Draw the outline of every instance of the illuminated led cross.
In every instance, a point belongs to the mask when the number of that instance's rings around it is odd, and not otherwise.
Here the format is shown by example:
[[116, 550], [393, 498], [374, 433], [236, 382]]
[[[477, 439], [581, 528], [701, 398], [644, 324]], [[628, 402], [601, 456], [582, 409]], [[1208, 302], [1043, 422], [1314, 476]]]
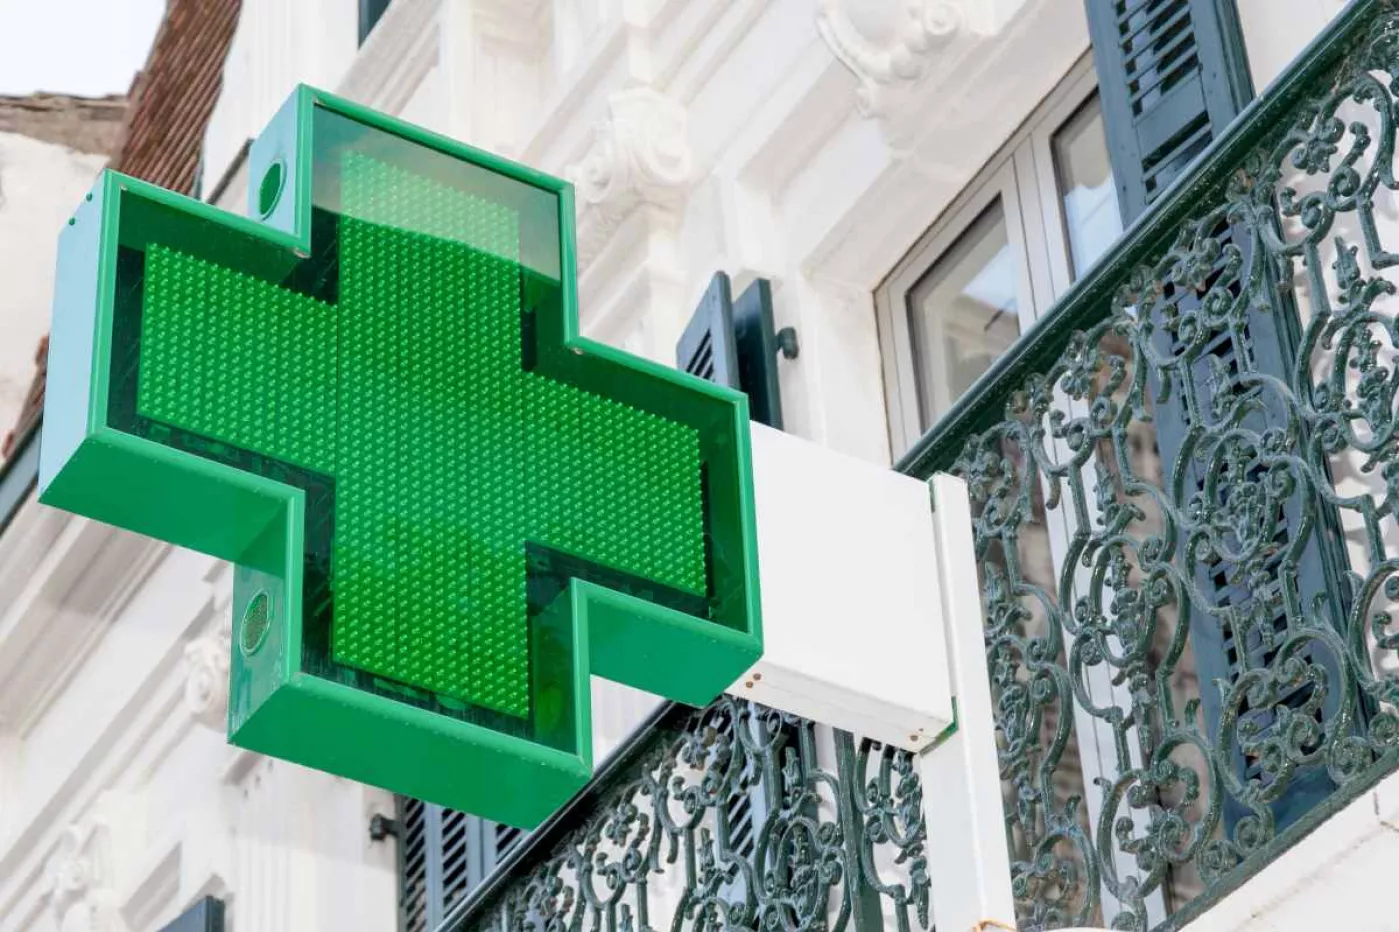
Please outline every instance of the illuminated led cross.
[[738, 395], [578, 338], [569, 186], [304, 88], [291, 99], [251, 151], [253, 223], [109, 172], [74, 219], [61, 248], [41, 477], [44, 501], [236, 562], [230, 738], [238, 744], [515, 824], [534, 824], [590, 776], [589, 671], [695, 704], [710, 700], [760, 655], [745, 402]]

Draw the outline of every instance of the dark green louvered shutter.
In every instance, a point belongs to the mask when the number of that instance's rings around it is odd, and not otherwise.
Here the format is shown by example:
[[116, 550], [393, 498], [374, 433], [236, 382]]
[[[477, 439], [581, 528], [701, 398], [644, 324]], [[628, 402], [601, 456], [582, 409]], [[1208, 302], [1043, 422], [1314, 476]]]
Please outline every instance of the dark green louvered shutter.
[[162, 928], [160, 932], [225, 932], [225, 907], [223, 901], [211, 896], [206, 896], [170, 923]]
[[401, 926], [404, 932], [430, 932], [439, 926], [450, 909], [484, 880], [524, 835], [521, 830], [408, 797], [399, 797], [398, 827]]
[[1253, 95], [1234, 0], [1085, 0], [1110, 154], [1122, 214], [1128, 223], [1144, 210], [1232, 120]]
[[[722, 839], [722, 848], [731, 860], [753, 863], [764, 826], [783, 807], [780, 764], [788, 753], [798, 753], [800, 728], [796, 723], [785, 718], [774, 732], [768, 732], [761, 710], [755, 703], [746, 702], [751, 714], [737, 727], [747, 726], [752, 742], [772, 742], [777, 751], [776, 756], [762, 764], [756, 755], [746, 755], [743, 769], [731, 787], [722, 809], [722, 823], [716, 826]], [[744, 897], [752, 880], [741, 872], [736, 872], [722, 886], [720, 896], [726, 898]], [[812, 810], [807, 815], [815, 821], [816, 813]]]
[[749, 397], [751, 419], [781, 430], [783, 423], [776, 360], [779, 350], [775, 329], [770, 285], [767, 279], [756, 279], [734, 300], [732, 315], [740, 386]]
[[429, 927], [429, 899], [427, 885], [427, 866], [428, 848], [426, 830], [426, 803], [418, 799], [400, 796], [398, 802], [397, 830], [400, 922], [401, 932], [425, 932]]
[[[1125, 225], [1137, 219], [1229, 123], [1253, 95], [1234, 0], [1086, 0], [1109, 152]], [[1271, 589], [1265, 594], [1263, 617], [1243, 618], [1243, 607], [1260, 601], [1228, 563], [1196, 566], [1196, 584], [1215, 610], [1190, 610], [1190, 635], [1199, 677], [1202, 711], [1208, 732], [1218, 736], [1222, 709], [1218, 682], [1235, 683], [1244, 669], [1268, 665], [1276, 654], [1279, 634], [1287, 628], [1279, 587], [1294, 584], [1281, 570], [1282, 548], [1300, 522], [1303, 508], [1300, 489], [1273, 517], [1278, 550], [1266, 567]], [[1284, 375], [1297, 350], [1296, 313], [1278, 297], [1271, 311], [1252, 313], [1240, 340], [1224, 329], [1212, 335], [1188, 373], [1200, 398], [1210, 398], [1212, 380], [1226, 373], [1241, 394], [1236, 378], [1245, 359], [1255, 371]], [[1192, 428], [1179, 384], [1163, 399], [1161, 382], [1153, 376], [1157, 441], [1163, 479], [1171, 475]], [[1303, 605], [1328, 588], [1328, 567], [1338, 565], [1326, 521], [1313, 533], [1297, 567], [1295, 584]], [[1333, 788], [1323, 766], [1317, 765], [1295, 773], [1287, 793], [1271, 807], [1280, 828], [1291, 823]], [[1175, 313], [1163, 313], [1155, 328], [1163, 355], [1175, 355], [1184, 348], [1174, 322], [1200, 305], [1199, 293], [1168, 290], [1164, 297]], [[1258, 396], [1260, 406], [1243, 425], [1252, 432], [1286, 425], [1288, 415], [1275, 400]], [[1205, 487], [1204, 465], [1192, 459], [1185, 469], [1177, 502], [1183, 504]], [[1245, 782], [1260, 778], [1260, 766], [1236, 745], [1230, 751], [1235, 774]], [[1244, 711], [1265, 737], [1275, 722], [1269, 710]], [[1230, 829], [1248, 810], [1231, 798], [1225, 801], [1224, 820]], [[1247, 251], [1252, 245], [1222, 223], [1214, 235]], [[1331, 720], [1341, 698], [1331, 689], [1317, 718]], [[1297, 709], [1311, 696], [1311, 687], [1303, 687], [1282, 701]], [[1330, 668], [1331, 683], [1340, 682], [1332, 658], [1314, 657], [1315, 662]], [[1227, 257], [1221, 252], [1208, 284], [1222, 273]], [[1263, 470], [1255, 464], [1252, 479]]]
[[358, 0], [358, 41], [362, 45], [387, 8], [391, 0]]
[[473, 889], [490, 875], [526, 833], [519, 828], [471, 816], [466, 816], [467, 848], [467, 891]]
[[782, 416], [776, 362], [779, 347], [774, 328], [770, 283], [765, 279], [755, 279], [736, 300], [732, 300], [729, 276], [722, 272], [716, 272], [677, 344], [677, 367], [707, 380], [743, 390], [749, 397], [751, 419], [781, 430]]
[[[766, 279], [757, 279], [733, 303], [729, 278], [724, 272], [715, 273], [677, 346], [677, 367], [711, 381], [741, 389], [749, 396], [751, 419], [781, 429], [782, 417], [776, 370], [777, 340], [774, 334], [770, 284]], [[775, 792], [776, 776], [759, 774], [754, 760], [750, 757], [722, 809], [724, 824], [721, 828], [729, 854], [736, 859], [752, 858], [763, 822], [780, 801], [768, 797]], [[737, 878], [726, 883], [726, 894], [742, 893], [744, 880]], [[781, 739], [796, 747], [795, 726], [784, 727]]]
[[720, 271], [713, 276], [677, 345], [677, 367], [691, 374], [710, 381], [737, 388], [739, 372], [734, 332], [732, 304], [729, 277]]

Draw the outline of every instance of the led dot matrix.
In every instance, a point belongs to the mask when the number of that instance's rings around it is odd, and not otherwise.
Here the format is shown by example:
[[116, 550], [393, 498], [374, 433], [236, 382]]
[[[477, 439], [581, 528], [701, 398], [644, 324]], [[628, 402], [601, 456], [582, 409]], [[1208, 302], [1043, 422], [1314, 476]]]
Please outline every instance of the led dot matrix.
[[161, 246], [148, 250], [139, 401], [141, 414], [334, 477], [335, 487], [332, 649], [336, 661], [440, 694], [522, 716], [529, 713], [529, 660], [525, 544], [536, 543], [698, 596], [705, 592], [700, 450], [695, 429], [524, 369], [518, 220], [510, 209], [351, 150], [342, 161], [338, 301], [328, 304]]

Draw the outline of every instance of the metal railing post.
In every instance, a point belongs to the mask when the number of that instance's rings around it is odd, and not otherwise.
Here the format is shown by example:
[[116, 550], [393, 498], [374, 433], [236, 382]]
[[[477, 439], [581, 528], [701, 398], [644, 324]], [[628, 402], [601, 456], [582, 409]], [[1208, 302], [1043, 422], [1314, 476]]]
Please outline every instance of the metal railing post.
[[996, 727], [983, 637], [984, 621], [975, 566], [971, 511], [965, 482], [941, 472], [930, 480], [944, 613], [956, 715], [955, 726], [945, 740], [920, 756], [929, 847], [928, 852], [933, 914], [938, 932], [970, 932], [991, 923], [1014, 929], [1015, 915], [996, 741]]

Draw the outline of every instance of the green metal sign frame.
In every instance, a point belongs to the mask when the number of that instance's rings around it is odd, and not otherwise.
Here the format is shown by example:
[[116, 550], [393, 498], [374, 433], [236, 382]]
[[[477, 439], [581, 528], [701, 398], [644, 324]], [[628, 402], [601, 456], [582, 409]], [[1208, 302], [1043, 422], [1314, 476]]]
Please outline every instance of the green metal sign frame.
[[104, 173], [61, 236], [39, 485], [42, 502], [232, 561], [236, 565], [228, 735], [234, 744], [515, 825], [536, 825], [591, 777], [590, 673], [697, 706], [709, 702], [762, 655], [747, 403], [741, 394], [632, 356], [579, 335], [571, 185], [308, 87], [295, 92], [249, 151], [249, 220], [111, 171]]

